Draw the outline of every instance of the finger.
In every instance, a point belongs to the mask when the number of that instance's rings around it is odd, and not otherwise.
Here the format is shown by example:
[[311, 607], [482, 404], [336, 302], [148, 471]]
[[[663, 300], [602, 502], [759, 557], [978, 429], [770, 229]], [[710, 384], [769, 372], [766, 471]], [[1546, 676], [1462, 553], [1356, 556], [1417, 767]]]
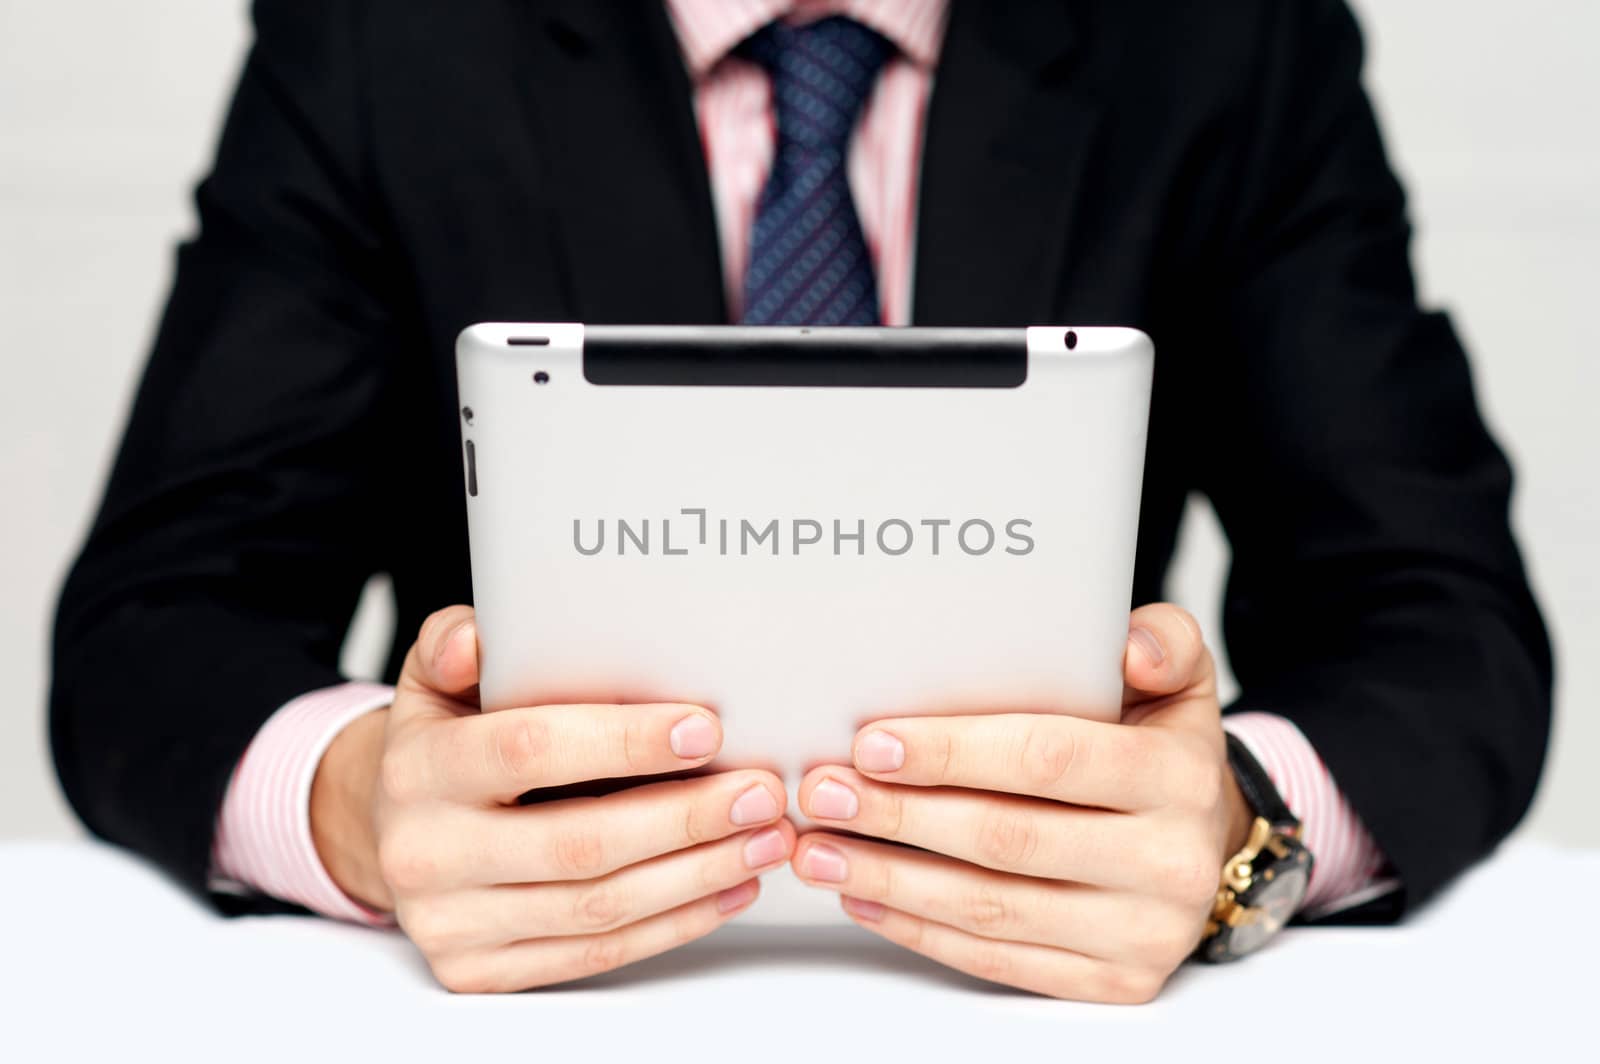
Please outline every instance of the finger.
[[1167, 770], [1173, 754], [1171, 737], [1163, 732], [1052, 714], [1013, 713], [971, 716], [898, 718], [878, 721], [858, 731], [851, 756], [857, 770], [876, 779], [915, 786], [952, 786], [1046, 798], [1060, 802], [1125, 810], [1152, 808], [1167, 802], [1174, 780]]
[[437, 715], [452, 716], [459, 711], [459, 703], [470, 694], [479, 681], [477, 641], [474, 609], [468, 606], [458, 605], [436, 611], [425, 620], [405, 660], [397, 686], [396, 712], [403, 717]]
[[432, 797], [461, 802], [510, 802], [526, 791], [583, 781], [660, 774], [705, 765], [721, 747], [722, 731], [716, 716], [702, 707], [671, 703], [630, 705], [561, 705], [529, 707], [465, 716], [425, 730], [395, 768], [416, 797]]
[[434, 963], [434, 974], [447, 989], [460, 993], [487, 993], [508, 992], [570, 981], [623, 967], [705, 936], [748, 908], [759, 894], [759, 880], [750, 879], [733, 888], [618, 929], [594, 935], [536, 939], [515, 943], [486, 952], [452, 956]]
[[[445, 826], [428, 822], [426, 838], [410, 839], [399, 830], [387, 842], [393, 861], [385, 863], [385, 875], [399, 894], [422, 893], [465, 887], [594, 879], [639, 862], [776, 822], [783, 815], [784, 793], [780, 780], [768, 771], [746, 770], [699, 778], [644, 785], [597, 798], [575, 798], [524, 807], [464, 809]], [[423, 857], [419, 883], [407, 880], [406, 851]]]
[[[964, 789], [910, 787], [879, 783], [841, 766], [823, 766], [806, 774], [799, 791], [799, 807], [805, 815], [825, 827], [915, 846], [999, 871], [1120, 888], [1133, 888], [1154, 871], [1141, 856], [1149, 849], [1139, 834], [1139, 817], [1122, 813]], [[854, 795], [854, 813], [850, 802], [839, 791]]]
[[797, 875], [809, 885], [835, 891], [988, 938], [1052, 946], [1101, 959], [1175, 966], [1200, 939], [1203, 921], [1176, 906], [1115, 891], [995, 872], [936, 854], [828, 833], [808, 833], [797, 845], [791, 863]]
[[586, 881], [505, 885], [458, 893], [425, 909], [426, 916], [403, 921], [402, 926], [426, 953], [490, 946], [533, 938], [596, 934], [624, 927], [654, 915], [737, 886], [786, 862], [794, 849], [795, 828], [785, 820], [772, 825], [626, 867], [604, 877]]
[[1128, 641], [1124, 659], [1125, 703], [1143, 700], [1146, 696], [1173, 694], [1203, 682], [1211, 682], [1213, 665], [1198, 622], [1186, 611], [1174, 605], [1159, 602], [1141, 607], [1131, 614]]
[[1127, 968], [1053, 947], [992, 940], [871, 902], [846, 898], [841, 902], [847, 914], [860, 926], [936, 962], [981, 979], [1058, 998], [1109, 1003], [1140, 1003], [1152, 1000], [1164, 981], [1159, 975]]

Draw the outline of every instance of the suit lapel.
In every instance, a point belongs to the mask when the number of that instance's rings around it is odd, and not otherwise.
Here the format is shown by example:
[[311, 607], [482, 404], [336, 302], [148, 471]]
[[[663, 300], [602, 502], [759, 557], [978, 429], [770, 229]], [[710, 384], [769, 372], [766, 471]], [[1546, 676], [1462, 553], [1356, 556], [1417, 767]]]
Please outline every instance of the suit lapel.
[[1065, 3], [999, 3], [986, 0], [955, 0], [930, 104], [920, 189], [913, 322], [925, 325], [1021, 325], [1047, 322], [1060, 311], [1055, 298], [1063, 277], [1074, 207], [1098, 119], [1098, 108], [1073, 87], [1071, 61], [1077, 41]]
[[[545, 149], [560, 154], [541, 169], [559, 186], [562, 270], [573, 315], [590, 322], [722, 322], [727, 320], [716, 225], [706, 167], [693, 112], [691, 87], [662, 0], [520, 0], [532, 54], [549, 61], [530, 65], [522, 83]], [[1063, 278], [1074, 206], [1099, 117], [1098, 106], [1074, 86], [1072, 57], [1078, 42], [1066, 5], [955, 0], [929, 111], [920, 189], [913, 321], [918, 324], [1013, 324], [1047, 321], [1059, 313], [1054, 299]]]
[[540, 38], [529, 53], [551, 58], [525, 79], [533, 121], [547, 128], [546, 150], [559, 153], [544, 170], [558, 183], [560, 216], [557, 221], [572, 312], [580, 320], [595, 323], [719, 323], [727, 319], [710, 185], [693, 112], [690, 83], [662, 0], [568, 0], [536, 7], [524, 1], [524, 30]]

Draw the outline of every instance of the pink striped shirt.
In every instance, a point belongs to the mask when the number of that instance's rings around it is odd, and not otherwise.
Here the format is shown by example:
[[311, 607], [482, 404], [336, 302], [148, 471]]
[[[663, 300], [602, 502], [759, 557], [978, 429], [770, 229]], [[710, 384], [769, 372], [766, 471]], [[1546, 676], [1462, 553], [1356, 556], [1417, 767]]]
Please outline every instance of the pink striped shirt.
[[910, 324], [917, 185], [925, 110], [945, 27], [948, 4], [943, 0], [668, 0], [667, 4], [695, 90], [694, 101], [716, 209], [730, 316], [739, 319], [755, 209], [770, 168], [776, 142], [770, 80], [760, 66], [730, 52], [768, 22], [785, 16], [803, 22], [832, 14], [847, 14], [888, 38], [899, 50], [882, 69], [852, 137], [847, 166], [849, 184], [875, 268], [884, 325]]
[[[948, 0], [665, 0], [694, 86], [694, 103], [713, 192], [731, 317], [737, 321], [756, 205], [777, 143], [769, 80], [759, 66], [729, 53], [744, 39], [774, 18], [809, 20], [833, 14], [848, 14], [884, 35], [899, 51], [883, 69], [852, 137], [847, 176], [875, 266], [884, 324], [910, 324], [918, 180], [925, 112], [948, 14]], [[341, 919], [380, 925], [388, 918], [357, 904], [338, 889], [317, 856], [309, 821], [310, 789], [321, 754], [341, 729], [363, 714], [388, 703], [392, 692], [382, 685], [351, 683], [307, 694], [286, 704], [264, 725], [234, 771], [219, 817], [213, 858], [219, 886], [239, 885]], [[1271, 714], [1254, 713], [1231, 716], [1226, 725], [1258, 758], [1289, 806], [1304, 821], [1304, 837], [1317, 862], [1304, 908], [1326, 913], [1392, 889], [1392, 881], [1375, 879], [1384, 864], [1381, 853], [1310, 744], [1291, 722]]]

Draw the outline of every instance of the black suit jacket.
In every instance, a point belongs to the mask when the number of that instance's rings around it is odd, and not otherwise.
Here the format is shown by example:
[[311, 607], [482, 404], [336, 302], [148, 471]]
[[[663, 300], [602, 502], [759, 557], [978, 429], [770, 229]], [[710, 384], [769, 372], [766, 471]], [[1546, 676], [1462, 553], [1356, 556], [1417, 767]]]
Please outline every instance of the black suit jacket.
[[[480, 319], [701, 323], [727, 320], [713, 210], [685, 73], [660, 0], [258, 0], [256, 37], [210, 173], [197, 191], [201, 233], [179, 250], [174, 287], [99, 515], [61, 599], [54, 650], [52, 741], [63, 788], [93, 832], [153, 857], [198, 890], [204, 884], [215, 816], [231, 769], [260, 725], [288, 698], [340, 680], [335, 660], [359, 591], [371, 573], [392, 573], [399, 619], [389, 675], [427, 612], [471, 598], [451, 347], [458, 329]], [[1232, 544], [1224, 633], [1246, 707], [1286, 715], [1308, 736], [1395, 866], [1413, 904], [1496, 843], [1525, 811], [1540, 771], [1550, 710], [1550, 650], [1507, 523], [1510, 470], [1479, 419], [1462, 349], [1447, 320], [1415, 305], [1404, 204], [1359, 82], [1361, 39], [1340, 0], [955, 2], [928, 115], [920, 194], [914, 321], [927, 324], [1132, 323], [1155, 337], [1157, 368], [1134, 598], [1158, 600], [1188, 494], [1210, 498]]]

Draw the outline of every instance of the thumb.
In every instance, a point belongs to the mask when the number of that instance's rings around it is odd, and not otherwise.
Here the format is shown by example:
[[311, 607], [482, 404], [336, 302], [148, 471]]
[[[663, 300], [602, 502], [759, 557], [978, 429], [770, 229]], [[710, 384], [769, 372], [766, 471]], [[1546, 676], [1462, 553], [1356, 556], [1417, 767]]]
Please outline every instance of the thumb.
[[1131, 614], [1128, 640], [1124, 659], [1125, 705], [1142, 701], [1148, 697], [1170, 695], [1212, 680], [1212, 662], [1199, 625], [1190, 613], [1172, 604], [1159, 603], [1140, 607]]
[[[425, 620], [405, 661], [397, 688], [401, 692], [418, 696], [420, 704], [438, 706], [471, 700], [479, 678], [479, 665], [475, 613], [471, 606], [457, 605], [436, 611]], [[396, 709], [403, 699], [397, 698]]]

